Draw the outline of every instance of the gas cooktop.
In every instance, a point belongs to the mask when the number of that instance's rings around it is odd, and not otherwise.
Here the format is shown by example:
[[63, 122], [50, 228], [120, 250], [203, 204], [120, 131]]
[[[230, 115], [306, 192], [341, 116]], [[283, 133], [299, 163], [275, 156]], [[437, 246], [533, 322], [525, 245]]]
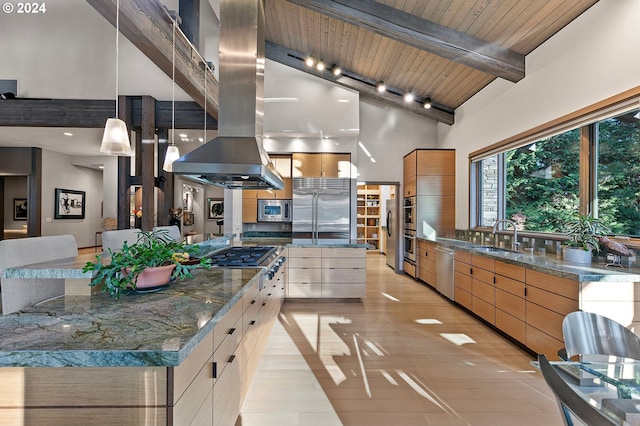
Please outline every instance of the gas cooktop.
[[276, 247], [272, 246], [257, 246], [253, 247], [231, 247], [214, 252], [210, 257], [214, 265], [219, 266], [229, 266], [254, 267], [265, 266], [265, 261], [267, 261], [276, 250]]

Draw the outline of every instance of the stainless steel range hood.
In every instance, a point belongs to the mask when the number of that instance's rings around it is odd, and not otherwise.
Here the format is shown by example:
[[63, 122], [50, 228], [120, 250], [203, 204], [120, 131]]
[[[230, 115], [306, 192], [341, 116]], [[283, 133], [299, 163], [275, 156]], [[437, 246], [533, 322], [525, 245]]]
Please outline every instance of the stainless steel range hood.
[[220, 6], [220, 64], [219, 129], [217, 137], [183, 156], [173, 163], [173, 173], [204, 183], [235, 189], [264, 189], [268, 188], [283, 189], [284, 185], [282, 178], [273, 165], [263, 147], [262, 135], [263, 127], [264, 74], [264, 50], [265, 46], [264, 25], [264, 0], [222, 0]]

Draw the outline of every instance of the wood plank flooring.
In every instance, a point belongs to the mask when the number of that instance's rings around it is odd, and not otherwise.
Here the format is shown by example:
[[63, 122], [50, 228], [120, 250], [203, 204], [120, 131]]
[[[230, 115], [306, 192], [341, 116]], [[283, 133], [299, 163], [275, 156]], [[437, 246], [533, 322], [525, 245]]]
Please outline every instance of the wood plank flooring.
[[386, 264], [384, 256], [370, 252], [367, 257], [367, 298], [361, 303], [315, 303], [285, 302], [235, 425], [244, 426], [421, 425], [468, 425], [481, 426], [518, 425], [563, 425], [557, 404], [541, 375], [530, 366], [533, 357], [424, 284], [394, 273]]

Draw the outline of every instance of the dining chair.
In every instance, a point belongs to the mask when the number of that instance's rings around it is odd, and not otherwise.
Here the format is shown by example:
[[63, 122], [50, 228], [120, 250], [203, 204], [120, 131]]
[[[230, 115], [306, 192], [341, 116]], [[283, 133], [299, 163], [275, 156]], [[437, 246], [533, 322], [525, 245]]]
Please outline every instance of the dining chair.
[[574, 426], [574, 416], [583, 423], [590, 426], [609, 426], [618, 424], [604, 414], [580, 396], [563, 378], [550, 363], [544, 354], [538, 354], [538, 360], [541, 371], [545, 381], [554, 394], [559, 406], [565, 426]]
[[137, 242], [140, 229], [123, 229], [119, 230], [104, 231], [102, 235], [102, 242], [103, 252], [108, 253], [109, 249], [113, 251], [118, 251], [122, 249], [124, 242], [127, 242], [128, 245], [132, 245]]
[[6, 240], [0, 241], [0, 282], [3, 316], [45, 300], [64, 295], [65, 289], [65, 280], [49, 278], [1, 278], [5, 269], [67, 258], [75, 258], [78, 254], [76, 239], [71, 235], [60, 235]]
[[166, 237], [179, 242], [182, 240], [182, 236], [179, 228], [175, 225], [172, 225], [168, 226], [157, 226], [153, 228], [153, 233], [164, 232], [166, 232]]
[[558, 356], [565, 360], [577, 355], [606, 355], [640, 360], [640, 337], [619, 323], [611, 319], [592, 312], [576, 311], [567, 315], [563, 321], [563, 335], [565, 347], [558, 351]]

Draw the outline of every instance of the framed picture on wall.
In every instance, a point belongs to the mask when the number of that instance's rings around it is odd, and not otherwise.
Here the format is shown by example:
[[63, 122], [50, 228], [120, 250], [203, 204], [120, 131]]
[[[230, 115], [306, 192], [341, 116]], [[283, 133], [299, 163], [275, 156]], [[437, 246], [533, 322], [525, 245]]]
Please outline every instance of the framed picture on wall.
[[218, 220], [224, 218], [224, 206], [223, 199], [212, 198], [208, 198], [208, 217], [207, 215], [208, 220]]
[[190, 226], [194, 224], [194, 214], [192, 213], [185, 212], [183, 216], [183, 225], [188, 226]]
[[14, 208], [13, 211], [14, 212], [13, 219], [16, 220], [27, 220], [28, 215], [27, 204], [27, 199], [19, 198], [14, 198], [13, 201]]
[[85, 191], [80, 191], [57, 188], [55, 190], [55, 212], [54, 219], [84, 219], [85, 215]]

